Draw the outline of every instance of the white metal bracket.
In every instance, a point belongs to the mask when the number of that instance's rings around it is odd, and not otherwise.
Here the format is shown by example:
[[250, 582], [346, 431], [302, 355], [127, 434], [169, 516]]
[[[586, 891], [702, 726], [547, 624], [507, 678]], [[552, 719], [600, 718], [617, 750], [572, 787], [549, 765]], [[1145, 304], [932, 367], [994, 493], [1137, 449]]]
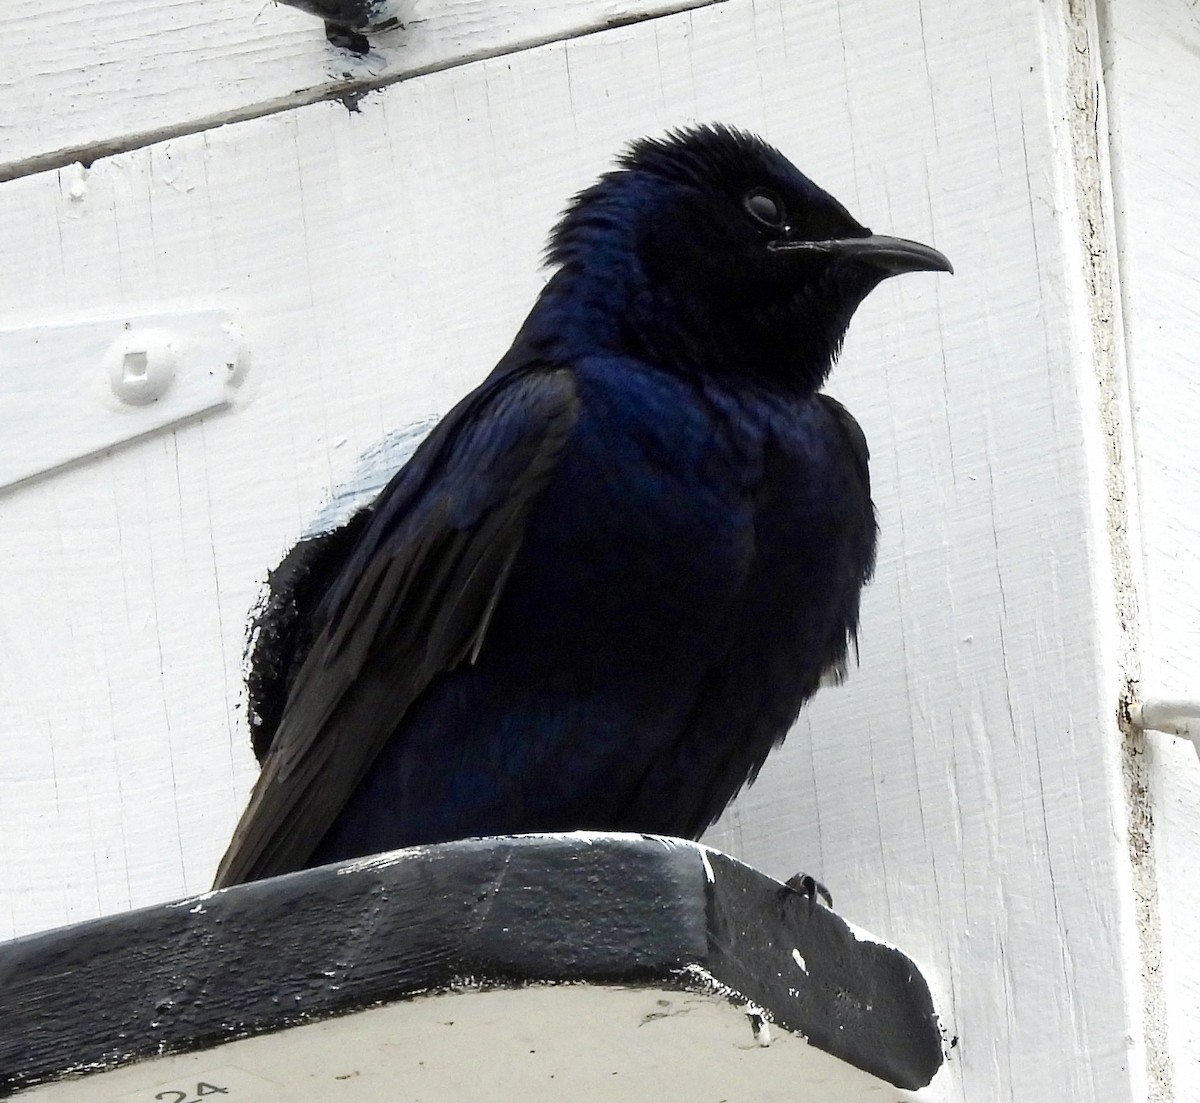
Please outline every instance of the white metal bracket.
[[6, 488], [228, 404], [244, 375], [246, 359], [240, 330], [227, 311], [206, 309], [0, 330], [0, 488]]
[[1145, 730], [1154, 730], [1190, 739], [1200, 756], [1200, 698], [1162, 698], [1150, 697], [1130, 709], [1130, 717], [1134, 725]]

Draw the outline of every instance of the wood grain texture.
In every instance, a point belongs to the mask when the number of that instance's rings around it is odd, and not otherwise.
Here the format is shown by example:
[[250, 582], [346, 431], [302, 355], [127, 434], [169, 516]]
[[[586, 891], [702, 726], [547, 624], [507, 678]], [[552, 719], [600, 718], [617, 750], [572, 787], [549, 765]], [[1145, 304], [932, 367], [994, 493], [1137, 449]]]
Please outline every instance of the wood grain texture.
[[[1162, 3], [1122, 0], [1105, 5], [1106, 67], [1127, 352], [1134, 416], [1146, 633], [1140, 666], [1144, 692], [1177, 696], [1200, 696], [1200, 438], [1194, 430], [1200, 415], [1200, 374], [1196, 370], [1200, 331], [1200, 244], [1189, 228], [1200, 205], [1200, 186], [1195, 169], [1200, 153], [1194, 106], [1200, 93], [1200, 8], [1184, 0]], [[1184, 741], [1153, 733], [1146, 739], [1144, 772], [1149, 798], [1147, 833], [1158, 925], [1157, 944], [1147, 946], [1144, 964], [1150, 974], [1148, 1019], [1158, 1021], [1160, 1052], [1152, 1071], [1157, 1099], [1190, 1099], [1200, 1094], [1200, 950], [1193, 933], [1200, 902], [1200, 774], [1193, 749]]]
[[268, 0], [171, 0], [165, 3], [124, 0], [47, 0], [34, 4], [12, 4], [0, 13], [0, 181], [137, 147], [178, 135], [354, 92], [455, 65], [707, 3], [714, 0], [494, 0], [402, 0], [403, 28], [373, 36], [371, 52], [361, 57], [327, 42], [320, 19]]
[[629, 138], [688, 121], [718, 119], [760, 130], [871, 227], [934, 243], [955, 262], [955, 278], [890, 280], [859, 311], [831, 387], [866, 429], [882, 530], [879, 569], [863, 604], [862, 662], [842, 689], [823, 691], [782, 750], [714, 833], [712, 841], [777, 876], [805, 869], [829, 884], [841, 912], [903, 946], [930, 975], [961, 1044], [931, 1090], [935, 1099], [1130, 1100], [1140, 1096], [1134, 937], [1116, 722], [1118, 688], [1099, 654], [1114, 612], [1097, 585], [1108, 555], [1085, 438], [1095, 435], [1086, 286], [1063, 120], [1073, 108], [1066, 75], [1065, 5], [1024, 0], [989, 8], [907, 0], [890, 5], [734, 1], [403, 81], [363, 101], [355, 115], [333, 101], [284, 112], [0, 186], [0, 235], [24, 265], [0, 270], [0, 324], [204, 300], [237, 312], [253, 359], [235, 408], [0, 498], [0, 696], [9, 761], [0, 779], [0, 879], [0, 933], [28, 931], [205, 888], [255, 775], [240, 700], [242, 633], [261, 578], [383, 432], [447, 410], [499, 357], [544, 278], [536, 267], [546, 232], [566, 197], [591, 181]]

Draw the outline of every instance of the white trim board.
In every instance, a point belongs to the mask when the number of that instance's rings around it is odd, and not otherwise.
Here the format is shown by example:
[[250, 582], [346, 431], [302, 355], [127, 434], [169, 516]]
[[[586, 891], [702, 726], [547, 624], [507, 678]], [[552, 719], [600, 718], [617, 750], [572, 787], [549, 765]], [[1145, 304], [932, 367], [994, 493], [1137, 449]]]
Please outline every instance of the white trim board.
[[396, 80], [713, 2], [702, 0], [403, 0], [404, 27], [374, 37], [370, 54], [361, 57], [327, 42], [321, 21], [296, 9], [262, 0], [211, 0], [165, 3], [101, 0], [50, 0], [35, 5], [15, 4], [0, 12], [0, 181], [144, 146], [176, 136], [385, 85]]

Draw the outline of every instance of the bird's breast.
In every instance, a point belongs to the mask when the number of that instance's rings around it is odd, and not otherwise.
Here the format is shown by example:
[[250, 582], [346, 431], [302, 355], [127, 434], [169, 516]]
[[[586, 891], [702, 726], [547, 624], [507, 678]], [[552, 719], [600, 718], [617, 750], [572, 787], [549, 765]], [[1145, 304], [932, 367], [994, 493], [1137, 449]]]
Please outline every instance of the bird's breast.
[[[840, 486], [837, 465], [827, 460], [823, 420], [798, 403], [733, 387], [706, 387], [662, 373], [630, 371], [626, 365], [602, 363], [580, 373], [581, 415], [553, 477], [535, 508], [497, 620], [496, 631], [527, 642], [536, 637], [564, 670], [572, 656], [608, 678], [643, 678], [647, 669], [680, 676], [718, 661], [736, 642], [751, 608], [768, 644], [780, 633], [802, 635], [806, 608], [822, 590], [838, 583], [848, 497]], [[797, 643], [777, 640], [787, 650]]]

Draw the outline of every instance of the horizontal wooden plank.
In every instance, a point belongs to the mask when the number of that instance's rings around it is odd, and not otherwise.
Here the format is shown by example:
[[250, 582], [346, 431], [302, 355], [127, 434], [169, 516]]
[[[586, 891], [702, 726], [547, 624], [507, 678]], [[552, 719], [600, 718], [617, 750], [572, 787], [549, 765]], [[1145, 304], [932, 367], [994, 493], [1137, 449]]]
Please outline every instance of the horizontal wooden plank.
[[182, 0], [149, 4], [135, 0], [49, 0], [35, 5], [11, 4], [0, 11], [0, 181], [151, 144], [167, 138], [308, 103], [380, 87], [401, 79], [714, 2], [709, 0], [421, 0], [395, 2], [403, 27], [373, 37], [371, 52], [363, 57], [327, 41], [321, 21], [292, 7], [250, 0]]

